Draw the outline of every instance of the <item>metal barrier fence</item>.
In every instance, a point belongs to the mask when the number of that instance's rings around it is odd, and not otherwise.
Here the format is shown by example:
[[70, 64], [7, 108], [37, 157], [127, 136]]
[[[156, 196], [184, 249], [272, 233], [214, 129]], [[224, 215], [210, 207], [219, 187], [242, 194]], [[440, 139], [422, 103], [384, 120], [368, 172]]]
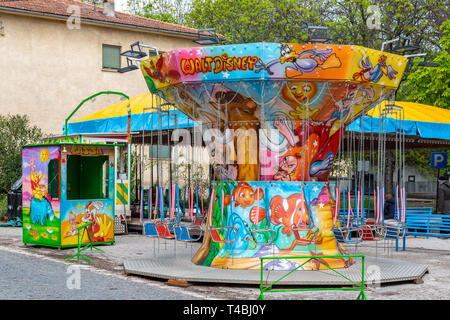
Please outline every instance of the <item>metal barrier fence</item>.
[[417, 182], [406, 182], [406, 186], [405, 184], [407, 194], [408, 193], [420, 193], [431, 194], [435, 194], [437, 189], [437, 185], [436, 181], [419, 181]]
[[[92, 227], [93, 223], [94, 222], [90, 221], [76, 228], [77, 230], [77, 253], [74, 255], [64, 260], [65, 261], [71, 260], [71, 259], [76, 257], [78, 262], [80, 259], [80, 257], [90, 262], [92, 262], [92, 260], [80, 253], [83, 251], [89, 249], [92, 251], [92, 249], [95, 249], [103, 253], [105, 253], [104, 251], [98, 248], [93, 245], [93, 236]], [[90, 241], [86, 243], [82, 243], [85, 234], [87, 234]]]
[[[322, 256], [318, 256], [274, 257], [260, 257], [261, 269], [261, 275], [260, 294], [257, 300], [264, 300], [264, 293], [273, 292], [288, 292], [311, 291], [360, 291], [357, 300], [367, 300], [365, 292], [364, 273], [365, 255], [334, 255]], [[349, 281], [350, 287], [309, 288], [280, 289], [270, 289], [276, 284], [300, 268], [311, 260], [314, 260], [325, 266], [345, 279]], [[306, 261], [269, 285], [264, 286], [263, 274], [264, 268], [264, 260], [278, 260], [291, 259], [308, 259]], [[361, 258], [362, 263], [361, 278], [361, 283], [356, 283], [341, 273], [330, 267], [320, 260], [326, 258]]]

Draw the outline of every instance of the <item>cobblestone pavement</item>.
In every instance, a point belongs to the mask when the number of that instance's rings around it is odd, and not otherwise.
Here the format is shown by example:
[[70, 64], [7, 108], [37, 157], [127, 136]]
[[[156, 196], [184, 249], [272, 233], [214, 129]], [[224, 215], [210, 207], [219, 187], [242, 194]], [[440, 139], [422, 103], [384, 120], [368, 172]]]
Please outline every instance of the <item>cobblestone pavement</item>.
[[[59, 249], [22, 245], [22, 228], [0, 228], [0, 251], [11, 253], [52, 261], [52, 267], [59, 263], [64, 273], [68, 265], [81, 265], [88, 270], [101, 276], [130, 281], [132, 289], [124, 288], [123, 295], [114, 292], [113, 296], [120, 297], [139, 297], [145, 299], [192, 299], [222, 299], [255, 300], [259, 294], [259, 286], [219, 285], [194, 284], [187, 287], [169, 287], [165, 281], [135, 276], [126, 276], [123, 272], [123, 262], [128, 259], [145, 258], [151, 259], [155, 257], [154, 252], [163, 251], [190, 250], [194, 254], [199, 244], [191, 244], [175, 243], [169, 240], [161, 240], [149, 238], [139, 234], [132, 234], [116, 236], [116, 243], [112, 245], [105, 245], [100, 248], [106, 252], [86, 252], [86, 255], [92, 258], [93, 262], [64, 262], [64, 259], [74, 254], [77, 249]], [[450, 239], [434, 238], [430, 239], [407, 237], [407, 251], [384, 250], [384, 241], [378, 243], [377, 253], [379, 257], [387, 257], [419, 264], [427, 265], [429, 271], [423, 278], [423, 283], [416, 284], [411, 282], [391, 284], [368, 288], [366, 292], [368, 300], [450, 300]], [[265, 299], [286, 300], [338, 300], [355, 299], [358, 293], [354, 292], [332, 291], [332, 292], [270, 293], [265, 295]], [[357, 254], [363, 254], [375, 256], [376, 250], [374, 243], [365, 243], [357, 248]], [[164, 295], [153, 288], [173, 290]], [[136, 287], [136, 283], [143, 284], [153, 289], [148, 291], [142, 287]], [[108, 288], [116, 288], [112, 281]], [[354, 253], [354, 247], [349, 247], [350, 253]], [[134, 286], [137, 293], [133, 294]]]

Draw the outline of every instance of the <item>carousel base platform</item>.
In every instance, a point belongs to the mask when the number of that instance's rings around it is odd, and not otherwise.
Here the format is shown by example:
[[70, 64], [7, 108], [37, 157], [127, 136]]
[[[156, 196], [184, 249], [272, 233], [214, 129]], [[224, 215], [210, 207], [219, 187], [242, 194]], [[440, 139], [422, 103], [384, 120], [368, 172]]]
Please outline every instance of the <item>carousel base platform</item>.
[[[196, 249], [196, 244], [188, 245], [184, 248], [177, 247], [176, 252], [162, 251], [155, 253], [149, 258], [130, 260], [124, 262], [124, 270], [126, 274], [150, 277], [162, 280], [172, 280], [193, 283], [204, 283], [243, 285], [261, 285], [261, 270], [247, 270], [225, 269], [201, 266], [191, 262], [191, 258]], [[414, 282], [419, 281], [428, 271], [428, 266], [387, 258], [365, 256], [365, 283], [376, 278], [376, 283], [385, 284], [391, 284], [408, 281]], [[352, 285], [349, 281], [331, 270], [307, 271], [299, 270], [280, 281], [278, 285], [315, 286], [347, 286]], [[337, 269], [341, 274], [357, 283], [361, 283], [361, 259], [355, 259], [355, 263], [347, 268]], [[286, 275], [287, 271], [272, 270], [263, 272], [263, 282], [270, 283]]]

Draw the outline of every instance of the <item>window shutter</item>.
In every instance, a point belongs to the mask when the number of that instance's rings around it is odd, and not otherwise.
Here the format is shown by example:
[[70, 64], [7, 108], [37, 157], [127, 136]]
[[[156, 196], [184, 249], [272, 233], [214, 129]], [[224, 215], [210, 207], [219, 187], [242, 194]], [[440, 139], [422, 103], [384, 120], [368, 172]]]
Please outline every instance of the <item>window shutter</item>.
[[113, 46], [103, 45], [103, 68], [115, 69], [119, 69], [120, 67], [120, 47]]

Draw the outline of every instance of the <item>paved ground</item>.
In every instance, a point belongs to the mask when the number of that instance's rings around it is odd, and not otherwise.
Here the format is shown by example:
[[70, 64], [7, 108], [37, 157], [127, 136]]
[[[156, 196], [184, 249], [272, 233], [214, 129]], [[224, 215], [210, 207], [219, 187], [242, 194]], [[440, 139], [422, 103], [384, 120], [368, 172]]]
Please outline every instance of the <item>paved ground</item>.
[[58, 300], [120, 300], [125, 298], [133, 300], [149, 299], [166, 300], [187, 300], [198, 299], [198, 295], [190, 295], [168, 287], [154, 286], [143, 283], [138, 283], [119, 277], [109, 275], [105, 273], [92, 271], [88, 268], [74, 264], [64, 264], [50, 260], [37, 257], [0, 249], [0, 300], [6, 299], [11, 300], [41, 300], [45, 299]]
[[[95, 252], [86, 254], [93, 258], [93, 263], [63, 262], [64, 259], [74, 254], [75, 249], [67, 249], [61, 250], [50, 248], [22, 245], [22, 228], [0, 228], [0, 250], [29, 257], [49, 260], [66, 270], [68, 265], [81, 265], [88, 270], [98, 274], [148, 286], [152, 288], [169, 288], [173, 291], [173, 295], [162, 296], [155, 291], [147, 291], [137, 286], [135, 295], [132, 290], [124, 289], [124, 297], [129, 298], [138, 296], [144, 299], [184, 299], [183, 294], [202, 299], [222, 299], [255, 300], [259, 294], [258, 286], [193, 285], [187, 288], [169, 287], [162, 281], [132, 276], [124, 276], [123, 271], [123, 260], [155, 257], [154, 251], [168, 251], [175, 253], [176, 249], [186, 248], [186, 244], [178, 243], [174, 249], [174, 241], [156, 240], [137, 234], [133, 234], [117, 236], [115, 245], [107, 245], [101, 247], [106, 253]], [[392, 258], [427, 265], [430, 272], [424, 276], [422, 284], [406, 283], [370, 288], [365, 292], [369, 300], [425, 300], [429, 299], [450, 300], [450, 239], [441, 239], [407, 238], [407, 251], [396, 252], [392, 250], [388, 252], [383, 250], [383, 242], [378, 243], [378, 256]], [[265, 295], [266, 299], [288, 300], [293, 299], [338, 300], [356, 298], [357, 292], [348, 292], [337, 291], [333, 292], [271, 293]], [[357, 253], [375, 256], [375, 247], [372, 243], [363, 245], [358, 247]], [[194, 253], [199, 244], [187, 244], [187, 249]], [[350, 253], [354, 253], [354, 247], [350, 247]], [[29, 260], [35, 265], [36, 260]], [[4, 260], [0, 253], [0, 261]], [[111, 284], [112, 289], [116, 285]]]

